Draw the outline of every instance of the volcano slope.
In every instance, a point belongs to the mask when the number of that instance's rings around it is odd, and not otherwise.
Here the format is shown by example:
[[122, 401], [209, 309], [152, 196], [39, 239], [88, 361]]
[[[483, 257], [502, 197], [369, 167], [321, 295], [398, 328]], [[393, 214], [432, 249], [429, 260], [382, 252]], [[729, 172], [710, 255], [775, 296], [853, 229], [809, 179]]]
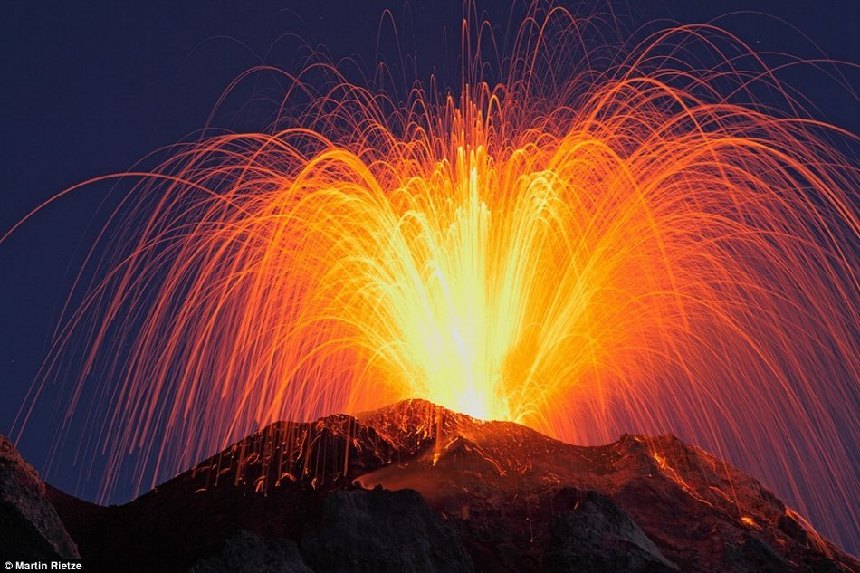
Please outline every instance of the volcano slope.
[[704, 451], [670, 436], [650, 437], [624, 434], [616, 443], [590, 447], [565, 444], [513, 423], [480, 421], [421, 400], [410, 400], [358, 416], [332, 415], [311, 423], [274, 423], [125, 505], [106, 507], [84, 502], [48, 486], [48, 495], [90, 571], [424, 571], [720, 571], [860, 571], [858, 561], [821, 537], [799, 516], [754, 479]]

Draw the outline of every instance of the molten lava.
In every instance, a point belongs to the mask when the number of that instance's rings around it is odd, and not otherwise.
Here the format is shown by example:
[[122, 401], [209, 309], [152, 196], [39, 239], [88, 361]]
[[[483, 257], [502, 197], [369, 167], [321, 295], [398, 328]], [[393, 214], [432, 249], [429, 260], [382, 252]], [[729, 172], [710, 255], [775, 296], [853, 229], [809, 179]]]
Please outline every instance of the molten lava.
[[[284, 118], [272, 132], [219, 135], [176, 148], [171, 158], [144, 178], [113, 215], [102, 237], [115, 245], [114, 255], [96, 264], [98, 278], [60, 332], [45, 371], [56, 375], [64, 352], [84, 340], [84, 362], [71, 401], [73, 411], [90, 372], [98, 372], [97, 405], [87, 427], [103, 441], [109, 460], [106, 494], [129, 453], [137, 450], [138, 483], [153, 483], [267, 422], [369, 409], [414, 396], [478, 417], [521, 422], [571, 443], [607, 442], [623, 431], [672, 432], [708, 447], [780, 488], [825, 529], [858, 528], [856, 494], [860, 486], [849, 455], [857, 448], [858, 349], [858, 169], [830, 143], [857, 137], [807, 117], [759, 58], [736, 39], [707, 25], [666, 30], [610, 62], [571, 57], [582, 49], [572, 16], [560, 8], [530, 19], [521, 29], [506, 81], [490, 85], [474, 70], [457, 94], [440, 95], [417, 88], [403, 105], [346, 81], [337, 73], [301, 115]], [[757, 86], [781, 97], [783, 111], [756, 103]], [[692, 43], [704, 54], [701, 58], [676, 57]], [[297, 92], [313, 90], [298, 77]], [[707, 68], [684, 63], [712, 59]]]

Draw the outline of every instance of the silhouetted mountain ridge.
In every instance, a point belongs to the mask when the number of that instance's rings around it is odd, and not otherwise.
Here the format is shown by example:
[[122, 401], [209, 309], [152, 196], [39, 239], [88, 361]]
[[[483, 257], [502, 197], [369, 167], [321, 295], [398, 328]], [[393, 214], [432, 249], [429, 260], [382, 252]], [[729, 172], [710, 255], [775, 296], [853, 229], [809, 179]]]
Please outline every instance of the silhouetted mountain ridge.
[[49, 487], [48, 495], [91, 570], [199, 571], [253, 570], [296, 571], [859, 571], [858, 561], [826, 541], [760, 483], [721, 460], [674, 437], [626, 435], [611, 444], [590, 447], [565, 444], [514, 423], [481, 421], [417, 399], [354, 416], [332, 415], [310, 423], [274, 423], [123, 506], [104, 507], [87, 503]]

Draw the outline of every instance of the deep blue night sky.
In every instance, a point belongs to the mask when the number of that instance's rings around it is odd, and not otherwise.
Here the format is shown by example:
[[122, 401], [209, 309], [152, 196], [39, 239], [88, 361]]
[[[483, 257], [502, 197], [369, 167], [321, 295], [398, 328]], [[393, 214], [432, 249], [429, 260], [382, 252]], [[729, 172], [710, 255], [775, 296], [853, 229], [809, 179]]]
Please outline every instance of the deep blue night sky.
[[[0, 235], [35, 206], [66, 187], [95, 176], [126, 170], [149, 152], [190, 137], [203, 126], [217, 100], [230, 81], [246, 69], [263, 62], [295, 71], [308, 45], [323, 46], [333, 59], [354, 57], [370, 71], [379, 49], [399, 74], [390, 27], [378, 38], [382, 10], [389, 7], [398, 23], [401, 52], [416, 59], [417, 80], [436, 72], [444, 86], [455, 87], [462, 3], [458, 0], [411, 1], [337, 0], [322, 8], [306, 1], [225, 2], [196, 0], [177, 2], [6, 2], [0, 13], [0, 44], [2, 153], [0, 157]], [[0, 247], [0, 432], [7, 433], [45, 355], [60, 308], [93, 230], [89, 225], [109, 186], [93, 185], [43, 211]], [[718, 23], [758, 49], [790, 52], [806, 59], [818, 56], [812, 41], [832, 59], [860, 63], [860, 3], [853, 0], [814, 2], [771, 0], [709, 2], [668, 0], [617, 5], [637, 25], [662, 17], [690, 24], [709, 21], [722, 14], [750, 11], [721, 18]], [[860, 109], [855, 98], [810, 65], [784, 76], [818, 108], [818, 117], [860, 134]], [[54, 435], [46, 416], [62, 416], [62, 409], [45, 409], [37, 423], [30, 425], [19, 444], [24, 456], [40, 468]], [[254, 105], [242, 107], [237, 97], [223, 110], [232, 129], [264, 129], [270, 117], [256, 117]], [[504, 38], [511, 6], [505, 2], [477, 2], [497, 27], [498, 38]], [[75, 468], [55, 468], [49, 479], [64, 489], [74, 490], [78, 474]], [[845, 68], [847, 81], [860, 90], [860, 74]], [[254, 96], [258, 86], [251, 84], [240, 95]]]

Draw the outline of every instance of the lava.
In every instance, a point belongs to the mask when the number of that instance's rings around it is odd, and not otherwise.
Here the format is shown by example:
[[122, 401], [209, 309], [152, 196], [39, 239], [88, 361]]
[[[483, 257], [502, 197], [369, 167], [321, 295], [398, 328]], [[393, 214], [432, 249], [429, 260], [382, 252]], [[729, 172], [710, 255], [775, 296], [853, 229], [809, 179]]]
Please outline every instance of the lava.
[[[70, 415], [81, 415], [83, 387], [95, 387], [85, 450], [108, 455], [103, 494], [109, 497], [122, 467], [133, 464], [139, 489], [173, 473], [261, 425], [280, 420], [307, 420], [323, 413], [363, 411], [416, 396], [476, 417], [522, 423], [570, 443], [605, 443], [624, 431], [675, 433], [708, 447], [781, 489], [825, 531], [860, 532], [855, 494], [860, 485], [851, 457], [858, 447], [858, 263], [857, 168], [833, 141], [857, 142], [856, 136], [808, 116], [760, 58], [738, 39], [708, 24], [665, 29], [611, 58], [593, 57], [582, 38], [601, 24], [560, 9], [535, 7], [519, 31], [503, 82], [484, 81], [481, 65], [470, 65], [457, 93], [439, 93], [417, 85], [405, 103], [347, 81], [333, 66], [317, 64], [332, 80], [317, 88], [294, 75], [282, 109], [296, 93], [313, 94], [303, 113], [283, 116], [271, 132], [221, 134], [180, 146], [153, 171], [117, 175], [140, 180], [111, 216], [93, 253], [110, 244], [108, 257], [93, 256], [87, 267], [97, 278], [76, 306], [70, 306], [18, 427], [48, 383], [61, 377], [68, 353], [84, 349], [70, 395]], [[781, 107], [758, 102], [764, 90], [781, 101]], [[683, 58], [692, 45], [701, 57]]]

